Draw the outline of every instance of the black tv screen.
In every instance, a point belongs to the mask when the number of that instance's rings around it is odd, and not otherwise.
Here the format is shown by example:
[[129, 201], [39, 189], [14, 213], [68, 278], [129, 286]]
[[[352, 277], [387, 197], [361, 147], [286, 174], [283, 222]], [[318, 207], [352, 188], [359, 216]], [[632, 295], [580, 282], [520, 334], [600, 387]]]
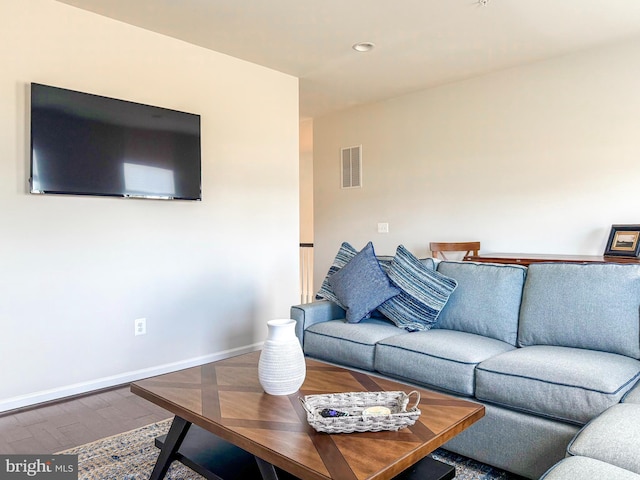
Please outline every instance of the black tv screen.
[[200, 115], [193, 114], [39, 84], [31, 83], [31, 165], [30, 192], [36, 194], [61, 194], [192, 200], [201, 200]]

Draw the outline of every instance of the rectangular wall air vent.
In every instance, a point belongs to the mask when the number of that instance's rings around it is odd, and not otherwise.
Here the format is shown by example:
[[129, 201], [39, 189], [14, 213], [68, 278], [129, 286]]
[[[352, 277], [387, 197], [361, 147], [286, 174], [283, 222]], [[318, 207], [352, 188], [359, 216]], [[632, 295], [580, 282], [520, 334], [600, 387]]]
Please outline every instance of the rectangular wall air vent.
[[362, 186], [362, 146], [360, 145], [341, 149], [341, 160], [342, 180], [341, 182], [342, 188], [358, 188]]

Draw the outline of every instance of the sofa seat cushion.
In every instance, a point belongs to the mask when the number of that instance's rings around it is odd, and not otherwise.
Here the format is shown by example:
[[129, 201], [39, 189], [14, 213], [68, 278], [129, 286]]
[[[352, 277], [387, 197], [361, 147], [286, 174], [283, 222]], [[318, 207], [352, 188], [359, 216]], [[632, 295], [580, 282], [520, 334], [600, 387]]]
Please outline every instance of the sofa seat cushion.
[[533, 263], [529, 268], [523, 294], [518, 340], [520, 346], [541, 345], [552, 345], [604, 351], [640, 359], [640, 324], [638, 320], [640, 291], [640, 264], [589, 264]]
[[441, 390], [467, 396], [474, 396], [475, 367], [481, 362], [495, 355], [514, 349], [512, 345], [490, 338], [468, 333], [451, 330], [433, 329], [428, 331], [411, 333], [389, 337], [378, 342], [375, 357], [375, 369], [384, 374]]
[[470, 262], [458, 262], [442, 261], [437, 264], [438, 272], [456, 280], [458, 285], [443, 309], [434, 328], [457, 330], [493, 338], [516, 345], [518, 328], [518, 322], [523, 288], [527, 271], [525, 267], [514, 265], [504, 265], [482, 264]]
[[623, 403], [633, 403], [640, 404], [640, 383], [639, 381], [636, 385], [625, 394], [621, 401]]
[[588, 479], [609, 480], [640, 480], [640, 476], [630, 471], [623, 469], [611, 464], [587, 457], [575, 456], [577, 457], [567, 457], [556, 464], [543, 475], [539, 480], [584, 480]]
[[315, 358], [371, 371], [374, 370], [375, 343], [391, 336], [403, 335], [404, 330], [400, 329], [388, 320], [371, 318], [352, 325], [343, 320], [333, 320], [314, 324], [305, 330], [303, 347], [305, 355]]
[[491, 358], [480, 364], [476, 372], [476, 397], [481, 400], [498, 404], [510, 408], [580, 425], [585, 423], [619, 401], [640, 377], [640, 361], [625, 356], [603, 352], [565, 347], [543, 346], [532, 346], [513, 350]]
[[568, 446], [567, 451], [570, 455], [584, 456], [607, 462], [640, 475], [640, 404], [618, 404], [613, 406], [587, 424], [575, 437]]

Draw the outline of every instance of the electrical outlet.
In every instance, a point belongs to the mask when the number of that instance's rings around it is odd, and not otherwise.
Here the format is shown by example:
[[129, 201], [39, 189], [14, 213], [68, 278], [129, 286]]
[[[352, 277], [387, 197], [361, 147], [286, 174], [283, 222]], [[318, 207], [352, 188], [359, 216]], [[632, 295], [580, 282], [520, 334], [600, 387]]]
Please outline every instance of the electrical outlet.
[[387, 223], [378, 223], [377, 226], [378, 233], [389, 233], [389, 224]]
[[135, 336], [141, 335], [145, 335], [146, 333], [146, 318], [140, 318], [135, 320], [134, 319], [135, 330], [134, 332]]

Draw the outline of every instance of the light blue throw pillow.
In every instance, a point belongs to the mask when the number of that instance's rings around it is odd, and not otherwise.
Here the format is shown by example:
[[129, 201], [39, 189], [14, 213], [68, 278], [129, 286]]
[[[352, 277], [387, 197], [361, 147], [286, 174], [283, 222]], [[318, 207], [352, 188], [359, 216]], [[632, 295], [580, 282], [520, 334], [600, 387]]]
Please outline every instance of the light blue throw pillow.
[[396, 254], [387, 272], [392, 284], [400, 289], [401, 293], [380, 305], [378, 309], [384, 316], [391, 320], [399, 327], [411, 331], [422, 331], [430, 329], [436, 321], [440, 312], [445, 305], [449, 297], [458, 284], [454, 279], [447, 277], [430, 268], [408, 251], [404, 246], [400, 245], [396, 250]]
[[346, 318], [349, 323], [356, 323], [365, 318], [382, 303], [399, 294], [400, 290], [390, 284], [389, 278], [380, 266], [375, 254], [372, 242], [370, 242], [343, 267], [330, 277], [328, 281], [340, 303], [346, 309]]

